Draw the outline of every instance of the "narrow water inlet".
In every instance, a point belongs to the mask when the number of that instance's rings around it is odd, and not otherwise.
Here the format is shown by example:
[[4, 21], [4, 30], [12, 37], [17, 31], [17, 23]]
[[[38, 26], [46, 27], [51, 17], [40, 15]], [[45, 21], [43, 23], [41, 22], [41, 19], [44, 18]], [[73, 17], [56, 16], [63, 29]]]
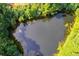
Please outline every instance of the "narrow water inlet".
[[[47, 22], [39, 21], [39, 20], [32, 23], [34, 24], [26, 25], [28, 24], [25, 25], [22, 23], [18, 26], [16, 30], [13, 34], [16, 39], [16, 40], [20, 42], [24, 50], [24, 55], [30, 55], [28, 56], [33, 55], [46, 55], [44, 56], [48, 55], [47, 56], [51, 55], [56, 52], [57, 46], [58, 48], [58, 43], [59, 41], [64, 39], [65, 28], [64, 25], [64, 17], [62, 15], [64, 14], [60, 13], [56, 15], [56, 16], [49, 19], [48, 20], [50, 21]], [[43, 20], [42, 18], [41, 20]]]

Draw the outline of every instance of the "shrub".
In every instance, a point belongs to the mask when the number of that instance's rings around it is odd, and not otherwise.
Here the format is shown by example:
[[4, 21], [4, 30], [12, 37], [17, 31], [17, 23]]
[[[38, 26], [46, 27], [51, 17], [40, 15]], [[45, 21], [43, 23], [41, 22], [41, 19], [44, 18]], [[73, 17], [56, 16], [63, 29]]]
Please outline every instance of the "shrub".
[[[38, 4], [30, 4], [20, 5], [19, 7], [19, 5], [15, 8], [16, 7], [11, 8], [16, 12], [17, 12], [19, 18], [23, 18], [24, 20], [20, 19], [20, 22], [24, 21], [25, 19], [27, 21], [39, 18], [43, 18], [41, 17], [45, 18], [43, 17], [48, 17], [53, 15], [57, 13], [57, 11], [61, 10], [62, 8], [61, 9], [61, 4], [49, 4], [45, 3], [41, 4], [40, 3]], [[21, 20], [22, 20], [23, 21], [21, 21]]]
[[[11, 24], [10, 22], [12, 17], [12, 13], [11, 15], [12, 11], [10, 10], [10, 6], [9, 6], [6, 4], [0, 4], [0, 9], [2, 12], [0, 14], [0, 55], [22, 55], [22, 54], [19, 50], [17, 46], [14, 41], [14, 39], [10, 36], [13, 34], [9, 34], [12, 32], [8, 31], [10, 30], [9, 26], [10, 28]], [[9, 27], [9, 30], [8, 29]]]

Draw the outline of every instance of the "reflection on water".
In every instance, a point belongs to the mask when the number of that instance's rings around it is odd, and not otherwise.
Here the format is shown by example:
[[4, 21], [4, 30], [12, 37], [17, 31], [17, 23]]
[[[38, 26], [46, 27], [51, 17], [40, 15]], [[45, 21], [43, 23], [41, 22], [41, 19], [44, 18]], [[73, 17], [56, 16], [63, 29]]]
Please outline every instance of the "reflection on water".
[[21, 42], [22, 45], [24, 50], [24, 55], [43, 55], [40, 51], [40, 46], [34, 41], [26, 36], [25, 37], [26, 29], [27, 24], [25, 27], [24, 24], [21, 23], [17, 29], [16, 28], [16, 33], [13, 34], [19, 42]]
[[58, 46], [58, 42], [63, 39], [64, 39], [64, 33], [65, 29], [64, 24], [64, 17], [62, 15], [64, 14], [61, 13], [59, 14], [54, 17], [50, 19], [47, 20], [51, 20], [47, 22], [39, 21], [39, 20], [35, 22], [32, 23], [34, 24], [28, 25], [24, 25], [21, 23], [17, 28], [15, 33], [13, 34], [18, 41], [20, 42], [23, 47], [24, 51], [24, 55], [51, 55], [56, 52], [56, 50]]

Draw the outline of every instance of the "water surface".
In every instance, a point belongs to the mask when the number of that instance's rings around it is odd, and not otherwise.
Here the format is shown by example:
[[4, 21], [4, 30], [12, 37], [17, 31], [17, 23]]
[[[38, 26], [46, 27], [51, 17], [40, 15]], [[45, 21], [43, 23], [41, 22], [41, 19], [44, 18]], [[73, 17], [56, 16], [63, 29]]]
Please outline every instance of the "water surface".
[[[64, 39], [65, 28], [64, 25], [64, 17], [62, 15], [64, 14], [61, 13], [59, 14], [56, 15], [56, 16], [49, 19], [48, 18], [49, 21], [48, 22], [46, 21], [42, 22], [44, 21], [40, 21], [39, 22], [40, 18], [38, 21], [32, 22], [32, 24], [28, 25], [27, 24], [25, 25], [24, 26], [22, 22], [17, 28], [15, 33], [13, 34], [18, 41], [20, 42], [23, 47], [24, 51], [24, 55], [48, 55], [46, 56], [51, 55], [56, 52], [56, 50], [58, 46], [58, 42]], [[43, 20], [45, 19], [41, 19], [42, 20]]]

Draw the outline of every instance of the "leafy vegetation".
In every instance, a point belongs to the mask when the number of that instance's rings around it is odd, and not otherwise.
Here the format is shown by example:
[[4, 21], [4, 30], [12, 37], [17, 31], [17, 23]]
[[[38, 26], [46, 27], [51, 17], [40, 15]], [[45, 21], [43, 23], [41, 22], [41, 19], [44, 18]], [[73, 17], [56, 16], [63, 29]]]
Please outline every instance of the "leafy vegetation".
[[64, 56], [62, 55], [67, 56], [78, 56], [79, 54], [79, 8], [78, 8], [75, 13], [76, 15], [75, 21], [74, 25], [72, 29], [65, 42], [63, 46], [60, 42], [59, 48], [58, 46], [59, 53], [56, 55], [60, 56]]
[[44, 18], [49, 17], [55, 14], [62, 9], [61, 6], [61, 4], [48, 4], [42, 3], [44, 4], [29, 4], [21, 5], [13, 6], [12, 10], [13, 9], [16, 13], [17, 11], [17, 14], [19, 18], [19, 20], [20, 22], [25, 21], [29, 21], [30, 19], [30, 21], [34, 19], [40, 18]]
[[0, 15], [0, 55], [22, 55], [14, 41], [12, 37], [12, 34], [10, 34], [11, 32], [10, 27], [11, 23], [10, 22], [13, 15], [12, 14], [11, 9], [10, 11], [10, 6], [9, 6], [6, 4], [0, 4], [0, 12], [1, 10]]
[[77, 3], [69, 3], [65, 4], [62, 4], [63, 9], [62, 7], [63, 12], [71, 14], [74, 14], [76, 10], [79, 6], [79, 4]]

